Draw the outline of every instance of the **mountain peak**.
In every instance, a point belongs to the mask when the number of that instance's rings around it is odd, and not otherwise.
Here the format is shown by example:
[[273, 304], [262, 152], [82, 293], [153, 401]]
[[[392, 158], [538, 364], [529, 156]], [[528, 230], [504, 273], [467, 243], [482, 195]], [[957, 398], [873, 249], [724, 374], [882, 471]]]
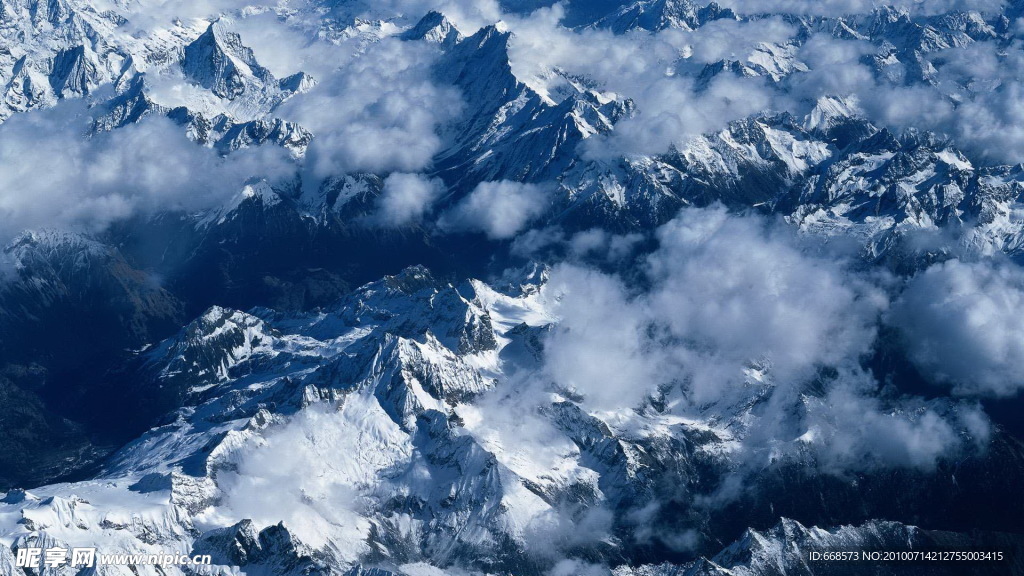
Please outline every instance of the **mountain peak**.
[[438, 11], [432, 11], [427, 14], [412, 28], [400, 35], [403, 40], [424, 40], [447, 47], [456, 44], [464, 39], [463, 35], [447, 17]]
[[237, 33], [226, 30], [225, 25], [218, 20], [211, 23], [203, 34], [184, 48], [182, 68], [187, 78], [210, 90], [219, 97], [231, 100], [245, 93], [250, 85], [257, 83], [270, 83], [275, 82], [272, 74], [258, 63], [251, 49], [243, 45], [241, 38]]
[[147, 87], [144, 73], [140, 73], [133, 76], [123, 91], [104, 105], [106, 112], [99, 115], [94, 120], [92, 129], [95, 132], [112, 130], [126, 125], [135, 123], [152, 114], [166, 114], [168, 110], [152, 101], [146, 91]]
[[806, 130], [811, 131], [817, 130], [826, 131], [831, 127], [847, 119], [862, 115], [861, 111], [855, 99], [830, 96], [824, 96], [818, 99], [815, 106], [806, 118], [804, 126]]
[[724, 18], [735, 19], [736, 15], [731, 9], [725, 8], [714, 2], [702, 7], [695, 4], [690, 0], [641, 0], [627, 5], [598, 21], [594, 27], [607, 28], [618, 34], [635, 29], [642, 29], [650, 31], [658, 31], [670, 28], [689, 30], [695, 29], [710, 21]]

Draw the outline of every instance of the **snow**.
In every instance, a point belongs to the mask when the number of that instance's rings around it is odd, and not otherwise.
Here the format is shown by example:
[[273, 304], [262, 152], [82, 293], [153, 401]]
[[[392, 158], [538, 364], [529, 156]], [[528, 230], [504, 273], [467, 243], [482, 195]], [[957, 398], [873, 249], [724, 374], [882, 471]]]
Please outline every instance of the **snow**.
[[[409, 576], [434, 576], [460, 552], [499, 555], [499, 542], [521, 547], [530, 533], [555, 528], [560, 499], [597, 506], [630, 498], [657, 442], [704, 440], [692, 453], [714, 464], [726, 463], [758, 416], [752, 407], [773, 384], [769, 373], [747, 371], [748, 386], [734, 403], [710, 406], [699, 414], [627, 409], [592, 413], [546, 388], [543, 376], [508, 352], [523, 326], [538, 329], [557, 323], [552, 296], [542, 284], [499, 289], [477, 279], [450, 285], [419, 267], [362, 287], [330, 308], [310, 313], [243, 312], [215, 306], [167, 341], [140, 350], [158, 385], [180, 391], [184, 402], [158, 426], [124, 447], [91, 480], [39, 487], [23, 498], [13, 492], [0, 502], [0, 542], [10, 546], [31, 536], [109, 551], [188, 551], [201, 533], [251, 519], [259, 530], [284, 522], [290, 536], [342, 569], [373, 555], [394, 556]], [[505, 22], [466, 40], [446, 20], [423, 34], [445, 54], [438, 76], [465, 92], [468, 114], [451, 132], [435, 162], [438, 173], [457, 185], [508, 178], [558, 182], [557, 210], [570, 217], [592, 212], [648, 224], [686, 203], [722, 200], [735, 207], [793, 206], [784, 216], [811, 234], [854, 236], [872, 251], [886, 235], [938, 228], [946, 221], [979, 221], [959, 241], [983, 254], [1024, 250], [1024, 212], [1018, 174], [981, 167], [947, 144], [861, 141], [841, 151], [826, 133], [846, 122], [876, 135], [855, 98], [821, 97], [801, 121], [766, 112], [689, 141], [663, 155], [598, 160], [576, 153], [583, 141], [613, 131], [619, 118], [633, 113], [624, 95], [594, 90], [558, 70], [544, 70], [520, 79], [508, 65]], [[237, 122], [267, 119], [289, 95], [232, 34], [230, 19], [190, 19], [162, 25], [147, 34], [134, 34], [84, 2], [72, 2], [77, 14], [63, 41], [20, 16], [0, 34], [31, 62], [15, 79], [9, 58], [0, 62], [10, 80], [0, 119], [106, 86], [116, 92], [144, 71], [146, 95], [156, 104]], [[296, 208], [320, 225], [352, 203], [378, 193], [382, 175], [341, 175], [331, 190], [305, 187]], [[19, 238], [8, 250], [20, 271], [40, 254], [67, 253], [78, 268], [109, 248], [77, 235], [36, 231]], [[785, 521], [774, 533], [752, 531], [736, 547], [754, 549], [752, 561], [787, 567], [787, 538], [799, 533], [817, 542], [850, 541], [852, 528], [828, 532]], [[338, 24], [338, 18], [285, 3], [267, 14], [325, 21], [317, 34], [334, 42], [354, 37], [370, 42], [408, 30], [400, 20]], [[229, 223], [243, 205], [291, 209], [270, 183], [255, 180], [217, 208], [191, 216], [200, 231]], [[807, 71], [797, 44], [761, 43], [746, 58], [752, 69], [778, 83]], [[83, 82], [52, 88], [54, 54], [80, 42], [89, 65]], [[690, 29], [691, 22], [674, 17], [654, 19], [670, 36]], [[745, 188], [750, 173], [770, 176], [777, 189]], [[615, 13], [637, 19], [657, 2], [639, 2]], [[812, 427], [795, 438], [812, 445], [820, 433]], [[218, 56], [209, 61], [185, 56], [202, 48]], [[952, 42], [931, 33], [924, 36], [933, 48]], [[231, 69], [237, 72], [242, 91], [233, 94]], [[313, 80], [300, 76], [296, 90], [309, 89]], [[105, 8], [131, 14], [117, 1]], [[901, 64], [894, 53], [883, 62]]]

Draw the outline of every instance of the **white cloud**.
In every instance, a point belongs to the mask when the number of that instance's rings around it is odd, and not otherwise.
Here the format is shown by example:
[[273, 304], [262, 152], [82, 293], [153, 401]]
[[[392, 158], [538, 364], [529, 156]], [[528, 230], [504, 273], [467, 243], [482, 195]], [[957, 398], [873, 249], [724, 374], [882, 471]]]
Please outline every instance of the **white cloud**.
[[[807, 434], [802, 438], [812, 449], [826, 469], [840, 473], [849, 470], [876, 469], [897, 466], [931, 470], [941, 458], [971, 447], [983, 447], [989, 439], [990, 427], [983, 413], [975, 406], [962, 406], [953, 414], [943, 414], [926, 403], [907, 398], [898, 410], [885, 407], [878, 397], [877, 384], [866, 372], [843, 373], [820, 402], [809, 402]], [[965, 447], [960, 431], [965, 431], [970, 439]]]
[[275, 0], [136, 0], [125, 2], [115, 0], [95, 0], [97, 10], [113, 10], [126, 15], [132, 28], [149, 34], [154, 29], [169, 25], [177, 18], [185, 22], [195, 19], [211, 20], [221, 15], [244, 16], [279, 13], [292, 20], [314, 14], [309, 20], [317, 26], [335, 19], [343, 25], [352, 24], [357, 18], [370, 22], [395, 19], [413, 22], [431, 10], [440, 10], [461, 27], [469, 30], [498, 21], [502, 13], [496, 0], [350, 0], [323, 5], [314, 2], [288, 3]]
[[[658, 154], [699, 134], [717, 131], [732, 121], [763, 111], [787, 111], [799, 116], [809, 112], [810, 104], [823, 96], [856, 96], [871, 122], [900, 131], [913, 127], [947, 134], [974, 156], [990, 161], [1016, 163], [1024, 156], [1024, 133], [1021, 129], [1024, 59], [1019, 49], [1007, 50], [997, 42], [981, 42], [925, 55], [938, 68], [937, 85], [899, 86], [877, 78], [863, 57], [878, 52], [879, 46], [871, 41], [838, 39], [824, 33], [797, 42], [797, 30], [779, 17], [748, 21], [718, 20], [693, 31], [669, 29], [655, 33], [639, 31], [617, 36], [606, 30], [569, 30], [559, 25], [562, 10], [557, 5], [524, 18], [508, 17], [514, 34], [511, 44], [511, 63], [516, 76], [542, 93], [554, 93], [566, 80], [551, 71], [556, 69], [591, 79], [599, 89], [635, 100], [637, 112], [635, 117], [622, 120], [613, 133], [587, 140], [584, 151], [592, 158], [607, 158], [627, 154]], [[726, 60], [746, 61], [761, 44], [797, 45], [796, 59], [811, 70], [791, 74], [778, 87], [762, 77], [748, 78], [722, 74], [701, 91], [694, 82], [705, 64]], [[759, 13], [771, 11], [836, 15], [871, 12], [877, 3], [856, 0], [833, 2], [784, 1], [776, 2], [735, 2], [741, 11]], [[939, 14], [954, 9], [992, 10], [1003, 4], [997, 1], [908, 2], [896, 3], [917, 15]]]
[[[871, 350], [877, 317], [886, 304], [884, 294], [848, 273], [834, 260], [806, 256], [786, 233], [757, 219], [731, 217], [721, 208], [687, 211], [658, 231], [661, 248], [649, 257], [652, 290], [633, 298], [616, 279], [597, 272], [572, 268], [557, 269], [552, 275], [552, 285], [568, 294], [558, 310], [563, 321], [550, 343], [549, 367], [558, 381], [572, 380], [578, 390], [616, 403], [627, 397], [636, 401], [673, 381], [685, 381], [689, 398], [695, 405], [722, 400], [742, 382], [744, 369], [750, 362], [765, 359], [771, 363], [774, 378], [787, 382], [807, 380], [819, 366], [855, 361]], [[605, 322], [615, 330], [597, 329]]]
[[811, 69], [807, 72], [793, 76], [788, 81], [790, 89], [810, 100], [817, 100], [820, 96], [858, 94], [866, 87], [874, 87], [876, 83], [873, 71], [862, 62], [862, 58], [877, 51], [877, 47], [867, 40], [852, 40], [838, 39], [826, 34], [814, 34], [801, 45], [796, 56]]
[[[210, 509], [201, 522], [227, 525], [249, 518], [260, 528], [283, 521], [306, 544], [319, 548], [329, 542], [349, 542], [351, 546], [339, 551], [345, 561], [354, 562], [365, 552], [371, 524], [367, 517], [374, 503], [367, 496], [371, 484], [379, 482], [384, 469], [408, 464], [412, 447], [407, 437], [371, 396], [352, 393], [340, 407], [314, 406], [301, 411], [289, 422], [276, 426], [255, 441], [239, 444], [239, 449], [229, 455], [234, 468], [218, 474], [217, 482], [224, 496], [221, 506]], [[321, 474], [309, 475], [310, 470], [320, 470]]]
[[232, 19], [224, 24], [240, 35], [244, 45], [250, 47], [259, 63], [268, 69], [278, 78], [283, 78], [301, 71], [306, 72], [316, 78], [323, 78], [332, 74], [342, 65], [354, 58], [358, 51], [357, 42], [332, 43], [319, 38], [318, 27], [323, 22], [317, 21], [310, 22], [299, 20], [299, 13], [286, 19], [273, 12], [265, 12]]
[[[674, 338], [701, 343], [701, 356], [715, 355], [715, 363], [738, 372], [745, 362], [766, 356], [777, 379], [789, 381], [806, 379], [817, 367], [854, 361], [871, 350], [877, 317], [887, 304], [884, 293], [845, 270], [842, 261], [832, 257], [813, 257], [803, 252], [789, 229], [774, 227], [754, 218], [733, 218], [722, 209], [686, 211], [659, 231], [661, 249], [651, 257], [652, 275], [659, 283], [650, 300], [655, 316], [664, 320]], [[706, 376], [694, 373], [693, 386], [698, 403], [718, 393], [721, 376], [716, 369]]]
[[762, 78], [739, 78], [723, 75], [710, 82], [707, 90], [698, 93], [691, 79], [676, 76], [660, 78], [634, 90], [632, 96], [637, 99], [637, 115], [619, 122], [609, 135], [590, 138], [585, 143], [586, 156], [593, 158], [607, 158], [637, 154], [651, 155], [667, 152], [672, 145], [678, 146], [697, 136], [724, 128], [728, 123], [771, 108], [773, 95]]
[[753, 22], [715, 21], [695, 31], [671, 29], [655, 33], [640, 31], [626, 35], [615, 35], [606, 30], [569, 30], [557, 24], [562, 12], [557, 7], [551, 10], [541, 10], [526, 18], [509, 20], [514, 34], [510, 43], [510, 57], [513, 70], [519, 79], [543, 93], [555, 92], [566, 80], [549, 72], [554, 69], [589, 78], [601, 89], [635, 101], [637, 110], [635, 117], [622, 120], [610, 135], [589, 139], [585, 145], [588, 156], [602, 158], [628, 154], [658, 154], [697, 135], [723, 128], [728, 122], [779, 105], [773, 100], [784, 96], [770, 89], [763, 78], [735, 78], [724, 75], [712, 81], [706, 90], [698, 91], [693, 80], [705, 64], [722, 59], [744, 60], [760, 42], [784, 42], [795, 34], [795, 29], [778, 19], [766, 19]]
[[445, 15], [464, 33], [471, 34], [481, 27], [492, 24], [502, 19], [503, 11], [500, 3], [496, 0], [383, 0], [376, 3], [380, 6], [388, 8], [394, 12], [402, 14], [415, 21], [430, 11], [437, 11]]
[[912, 279], [893, 309], [890, 320], [902, 333], [912, 360], [933, 381], [950, 386], [960, 395], [1012, 396], [1024, 389], [1024, 303], [1024, 270], [1011, 264], [969, 263], [952, 260], [932, 267]]
[[433, 203], [444, 191], [443, 183], [438, 179], [431, 179], [417, 174], [393, 173], [385, 179], [383, 189], [377, 203], [377, 211], [373, 218], [374, 222], [383, 226], [397, 227], [419, 222], [430, 210]]
[[373, 44], [370, 48], [347, 61], [329, 75], [319, 79], [319, 84], [307, 93], [293, 97], [276, 111], [282, 118], [296, 121], [315, 134], [306, 156], [309, 175], [315, 182], [327, 176], [356, 172], [387, 173], [392, 171], [415, 172], [427, 168], [444, 143], [438, 132], [443, 124], [457, 117], [462, 108], [461, 95], [454, 88], [436, 85], [432, 80], [432, 67], [439, 53], [435, 46], [419, 42], [403, 42], [391, 37]]
[[109, 10], [123, 15], [128, 21], [127, 26], [141, 37], [153, 34], [155, 30], [171, 27], [176, 19], [187, 24], [196, 19], [214, 20], [218, 15], [234, 13], [246, 7], [252, 7], [253, 10], [266, 9], [277, 5], [277, 0], [260, 1], [240, 0], [133, 0], [129, 2], [123, 2], [116, 0], [96, 0], [90, 4], [99, 11]]
[[[790, 76], [785, 84], [795, 98], [810, 101], [828, 95], [855, 96], [869, 121], [899, 132], [910, 128], [927, 130], [946, 135], [973, 157], [989, 162], [1018, 163], [1024, 156], [1024, 129], [1019, 128], [1024, 120], [1024, 81], [1024, 54], [1019, 50], [1007, 50], [996, 42], [982, 42], [932, 53], [926, 57], [936, 67], [935, 84], [898, 85], [876, 79], [873, 70], [862, 61], [864, 55], [875, 53], [879, 48], [868, 41], [837, 39], [821, 33], [810, 38], [800, 49], [799, 58], [811, 68], [809, 72]], [[799, 114], [803, 109], [791, 109]]]
[[[872, 352], [881, 315], [888, 307], [889, 297], [876, 281], [848, 268], [843, 256], [804, 242], [784, 226], [753, 217], [730, 216], [721, 208], [683, 210], [680, 216], [659, 230], [660, 248], [650, 256], [648, 274], [631, 289], [615, 276], [578, 266], [562, 265], [551, 271], [550, 295], [558, 298], [558, 322], [545, 342], [545, 375], [557, 385], [580, 394], [588, 410], [613, 410], [641, 404], [650, 395], [664, 394], [674, 413], [691, 418], [705, 418], [705, 410], [720, 406], [726, 415], [747, 404], [762, 386], [770, 386], [771, 394], [745, 424], [750, 427], [736, 456], [743, 469], [760, 470], [776, 455], [810, 450], [817, 454], [823, 470], [837, 472], [892, 466], [925, 468], [965, 447], [960, 431], [967, 428], [976, 438], [987, 438], [987, 421], [977, 409], [967, 405], [951, 412], [909, 397], [879, 397], [879, 384], [862, 365]], [[825, 388], [822, 398], [805, 398], [812, 383]]]
[[539, 186], [508, 181], [482, 182], [455, 206], [443, 215], [439, 223], [442, 228], [453, 231], [479, 231], [485, 233], [491, 239], [499, 240], [510, 239], [547, 210], [549, 201], [543, 188]]
[[596, 408], [615, 408], [637, 405], [667, 378], [658, 357], [663, 351], [646, 338], [651, 316], [645, 301], [632, 299], [619, 279], [599, 272], [575, 266], [562, 265], [552, 270], [548, 289], [560, 300], [557, 309], [560, 320], [545, 343], [545, 369], [548, 376], [560, 386], [585, 395], [588, 406]]
[[87, 138], [85, 134], [89, 118], [83, 104], [67, 100], [53, 109], [16, 115], [0, 127], [0, 236], [8, 238], [26, 229], [48, 227], [95, 232], [118, 220], [138, 215], [168, 210], [196, 211], [217, 206], [240, 192], [247, 180], [261, 176], [275, 180], [295, 173], [286, 150], [269, 146], [241, 150], [224, 157], [187, 139], [182, 128], [163, 118], [149, 118], [138, 124]]
[[807, 14], [823, 16], [838, 16], [870, 13], [880, 6], [891, 6], [908, 11], [916, 15], [931, 15], [944, 13], [953, 10], [975, 10], [990, 13], [998, 12], [1005, 2], [1001, 0], [891, 0], [881, 3], [876, 0], [724, 0], [719, 3], [742, 14], [754, 14], [783, 12], [797, 14]]
[[579, 258], [585, 258], [594, 256], [601, 257], [608, 262], [615, 262], [620, 261], [629, 256], [643, 239], [643, 234], [633, 233], [622, 235], [612, 234], [599, 228], [595, 228], [574, 234], [568, 241], [569, 254]]
[[[822, 95], [857, 95], [873, 121], [897, 129], [913, 127], [937, 130], [956, 138], [973, 153], [999, 162], [1018, 162], [1024, 153], [1024, 132], [1013, 127], [1021, 125], [1021, 51], [983, 43], [938, 54], [945, 68], [939, 87], [905, 87], [876, 82], [861, 56], [879, 49], [869, 42], [840, 40], [824, 35], [813, 36], [799, 51], [798, 58], [811, 66], [811, 72], [795, 74], [786, 82], [794, 98], [760, 78], [735, 78], [726, 74], [712, 82], [708, 91], [696, 90], [693, 80], [707, 62], [747, 59], [760, 44], [786, 44], [795, 40], [797, 28], [777, 17], [748, 21], [716, 20], [693, 31], [673, 29], [617, 35], [605, 30], [570, 30], [559, 24], [566, 13], [563, 4], [546, 2], [506, 2], [507, 14], [498, 1], [472, 2], [465, 0], [388, 0], [384, 2], [353, 2], [332, 8], [328, 15], [346, 22], [356, 16], [406, 25], [433, 9], [442, 11], [467, 33], [502, 19], [512, 28], [511, 62], [517, 77], [546, 94], [565, 82], [553, 69], [591, 78], [599, 88], [636, 101], [637, 116], [624, 120], [615, 132], [587, 141], [585, 149], [589, 157], [604, 158], [627, 154], [657, 154], [694, 136], [723, 128], [727, 123], [767, 109], [803, 114]], [[208, 0], [180, 3], [146, 0], [126, 8], [130, 16], [157, 15], [164, 24], [176, 15], [186, 19], [232, 13], [234, 25], [259, 58], [279, 76], [305, 70], [321, 80], [324, 85], [284, 106], [283, 113], [318, 134], [309, 154], [312, 173], [319, 179], [329, 172], [423, 170], [443, 145], [436, 130], [459, 114], [459, 97], [453, 89], [431, 83], [429, 69], [434, 53], [430, 46], [387, 40], [364, 47], [357, 37], [335, 44], [321, 39], [323, 20], [283, 11], [273, 2], [254, 3], [235, 0]], [[878, 4], [867, 0], [775, 0], [765, 1], [731, 0], [739, 13], [865, 14]], [[919, 16], [970, 9], [992, 12], [1004, 3], [998, 0], [897, 0], [894, 4]], [[963, 84], [997, 78], [995, 89], [982, 88], [975, 94], [961, 94]], [[980, 64], [953, 75], [957, 59]], [[984, 50], [1000, 57], [981, 57]]]
[[608, 568], [602, 565], [588, 563], [574, 559], [564, 559], [557, 562], [547, 574], [550, 576], [608, 576], [612, 573]]

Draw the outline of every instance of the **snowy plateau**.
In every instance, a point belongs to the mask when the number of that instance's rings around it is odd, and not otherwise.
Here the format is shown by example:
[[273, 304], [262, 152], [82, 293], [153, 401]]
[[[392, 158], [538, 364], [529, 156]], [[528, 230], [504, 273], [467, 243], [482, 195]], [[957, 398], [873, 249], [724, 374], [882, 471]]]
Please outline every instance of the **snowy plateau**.
[[[1024, 3], [1019, 0], [722, 0], [705, 4], [688, 0], [0, 0], [0, 576], [726, 576], [898, 574], [1024, 574]], [[94, 548], [101, 554], [209, 555], [210, 565], [24, 565], [26, 550]], [[999, 561], [822, 561], [835, 551], [999, 552]]]

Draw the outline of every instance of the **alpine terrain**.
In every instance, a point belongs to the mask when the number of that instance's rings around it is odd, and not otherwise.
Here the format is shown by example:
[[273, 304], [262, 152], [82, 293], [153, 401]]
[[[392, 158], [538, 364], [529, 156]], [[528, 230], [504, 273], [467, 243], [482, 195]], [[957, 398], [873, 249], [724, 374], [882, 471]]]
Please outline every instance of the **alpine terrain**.
[[[1024, 574], [1024, 2], [1017, 0], [718, 0], [182, 0], [0, 0], [0, 576], [727, 576], [895, 574]], [[108, 560], [78, 565], [69, 552], [89, 548]], [[199, 557], [199, 563], [152, 562], [149, 555]]]

